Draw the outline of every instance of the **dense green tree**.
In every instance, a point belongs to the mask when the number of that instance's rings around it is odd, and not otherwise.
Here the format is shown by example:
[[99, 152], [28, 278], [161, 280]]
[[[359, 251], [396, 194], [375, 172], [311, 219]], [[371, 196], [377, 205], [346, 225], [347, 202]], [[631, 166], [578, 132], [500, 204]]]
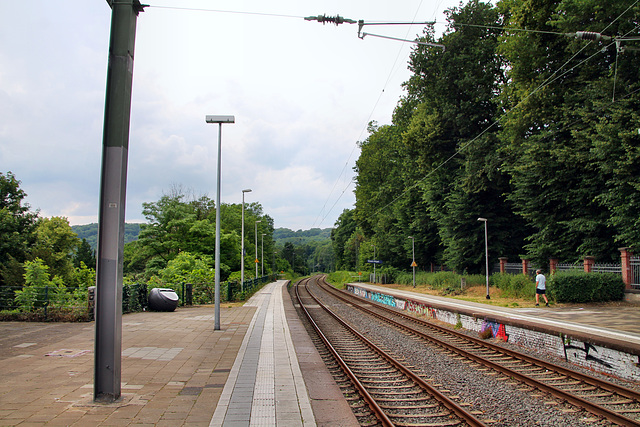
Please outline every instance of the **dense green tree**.
[[[511, 190], [509, 178], [501, 169], [503, 159], [499, 150], [500, 142], [495, 136], [498, 129], [495, 116], [500, 113], [497, 98], [504, 80], [505, 62], [496, 54], [502, 17], [491, 4], [474, 0], [461, 7], [448, 11], [449, 29], [437, 42], [446, 46], [446, 51], [432, 47], [420, 47], [414, 50], [410, 62], [410, 68], [414, 73], [406, 84], [408, 93], [396, 110], [395, 119], [407, 123], [407, 129], [403, 136], [411, 158], [423, 175], [417, 184], [434, 227], [428, 220], [422, 220], [423, 225], [436, 230], [441, 242], [442, 252], [437, 251], [437, 242], [431, 241], [431, 260], [440, 255], [447, 265], [457, 270], [475, 272], [484, 267], [484, 230], [477, 217], [488, 218], [492, 227], [493, 258], [518, 255], [526, 229], [524, 222], [514, 214], [511, 205], [503, 196]], [[424, 40], [432, 42], [431, 32], [426, 32]], [[420, 247], [426, 243], [420, 233], [412, 233], [422, 240]]]
[[340, 215], [336, 221], [335, 226], [331, 232], [331, 239], [336, 259], [336, 267], [338, 270], [354, 268], [355, 270], [355, 259], [350, 251], [347, 251], [346, 244], [356, 229], [356, 222], [354, 216], [354, 210], [350, 209], [345, 209]]
[[38, 218], [35, 232], [36, 236], [36, 240], [32, 248], [31, 253], [33, 257], [41, 259], [49, 269], [49, 274], [53, 277], [59, 277], [65, 285], [72, 285], [74, 282], [74, 272], [73, 257], [77, 250], [81, 242], [78, 238], [76, 233], [72, 230], [67, 218], [62, 217]]
[[83, 238], [81, 242], [78, 246], [76, 253], [75, 253], [73, 262], [75, 267], [79, 268], [82, 263], [95, 269], [96, 265], [96, 260], [95, 251], [91, 247], [89, 243], [86, 238]]
[[35, 239], [35, 225], [38, 214], [30, 211], [30, 206], [23, 202], [26, 194], [20, 187], [20, 182], [12, 172], [0, 173], [0, 307], [9, 299], [8, 286], [20, 286], [24, 283], [22, 263], [28, 259], [30, 248]]
[[[507, 27], [534, 30], [539, 32], [506, 32], [501, 41], [500, 52], [509, 62], [509, 80], [502, 93], [505, 108], [510, 111], [503, 123], [502, 139], [506, 142], [504, 168], [511, 176], [514, 190], [508, 195], [516, 210], [533, 228], [525, 248], [540, 263], [545, 263], [550, 256], [571, 262], [589, 254], [602, 261], [617, 260], [616, 240], [633, 240], [633, 235], [617, 228], [637, 222], [637, 190], [632, 183], [622, 184], [629, 176], [624, 167], [637, 162], [637, 135], [632, 135], [638, 124], [638, 115], [631, 112], [637, 104], [638, 70], [636, 58], [620, 54], [613, 45], [566, 37], [562, 34], [580, 31], [605, 31], [612, 35], [625, 35], [636, 27], [628, 18], [637, 15], [639, 9], [625, 12], [629, 5], [614, 1], [570, 0], [561, 1], [503, 0], [498, 4], [507, 18]], [[615, 84], [625, 101], [613, 102]], [[633, 201], [630, 210], [624, 207], [623, 198]], [[620, 144], [618, 135], [624, 135], [625, 144]]]

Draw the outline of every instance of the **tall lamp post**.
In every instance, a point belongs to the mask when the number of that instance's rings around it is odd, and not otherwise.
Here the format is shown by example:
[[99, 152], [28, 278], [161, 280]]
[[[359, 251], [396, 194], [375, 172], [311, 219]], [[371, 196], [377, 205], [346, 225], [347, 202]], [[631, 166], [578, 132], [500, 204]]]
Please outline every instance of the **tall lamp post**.
[[415, 240], [413, 236], [409, 236], [408, 238], [412, 240], [412, 260], [413, 278], [413, 288], [417, 287], [416, 286], [415, 275], [415, 270], [417, 263], [416, 265], [415, 258]]
[[255, 221], [255, 277], [257, 280], [258, 276], [258, 261], [257, 242], [257, 224], [263, 221], [259, 220], [256, 220], [258, 221]]
[[489, 290], [489, 271], [488, 250], [488, 242], [487, 223], [487, 219], [485, 218], [478, 218], [478, 221], [484, 222], [485, 236], [485, 245], [486, 275], [486, 299], [490, 299]]
[[215, 285], [214, 308], [214, 330], [220, 330], [220, 242], [221, 198], [220, 194], [221, 190], [221, 131], [223, 123], [235, 123], [235, 117], [231, 115], [206, 115], [206, 123], [216, 123], [219, 125], [218, 142], [217, 177], [216, 219], [215, 257]]
[[244, 259], [245, 255], [244, 240], [244, 228], [245, 224], [244, 217], [244, 199], [245, 193], [253, 191], [250, 189], [242, 190], [242, 215], [241, 238], [241, 290], [243, 293], [244, 280], [245, 282], [244, 275]]
[[261, 236], [261, 275], [264, 276], [264, 237], [266, 234], [267, 233], [262, 233]]

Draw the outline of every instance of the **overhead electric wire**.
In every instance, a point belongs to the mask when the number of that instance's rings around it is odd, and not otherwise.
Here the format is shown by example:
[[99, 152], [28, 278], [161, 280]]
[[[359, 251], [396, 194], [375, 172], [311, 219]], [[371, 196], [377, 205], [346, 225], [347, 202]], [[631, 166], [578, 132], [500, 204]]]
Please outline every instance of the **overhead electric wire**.
[[188, 11], [206, 12], [223, 13], [246, 15], [264, 16], [273, 17], [293, 18], [298, 19], [305, 18], [302, 16], [289, 15], [281, 14], [265, 13], [257, 12], [237, 11], [214, 9], [198, 8], [194, 8], [171, 6], [167, 6], [149, 5], [146, 7], [161, 9], [181, 10]]
[[[396, 67], [402, 51], [402, 47], [400, 47], [383, 87], [366, 121], [366, 123], [357, 139], [345, 164], [320, 212], [314, 221], [312, 228], [314, 227], [318, 219], [323, 213], [326, 206], [337, 184], [348, 166], [352, 156], [365, 131], [368, 127], [372, 117], [390, 81], [392, 76], [396, 71]], [[352, 178], [347, 185], [342, 191], [332, 206], [321, 219], [319, 225], [323, 222], [349, 187], [353, 184], [355, 177]], [[423, 0], [421, 0], [414, 15], [414, 21], [422, 6]], [[422, 22], [413, 22], [408, 25], [420, 25], [425, 24]], [[382, 23], [367, 23], [370, 25], [385, 25]], [[407, 23], [392, 23], [392, 25], [407, 25]], [[411, 27], [409, 27], [405, 36], [407, 38]]]

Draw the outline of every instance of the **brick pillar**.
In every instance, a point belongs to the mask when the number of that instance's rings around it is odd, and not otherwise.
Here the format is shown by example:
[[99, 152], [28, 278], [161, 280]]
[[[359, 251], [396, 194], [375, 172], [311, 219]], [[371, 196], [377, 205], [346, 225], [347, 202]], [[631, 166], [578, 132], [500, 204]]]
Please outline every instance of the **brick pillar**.
[[555, 273], [557, 269], [558, 261], [559, 260], [555, 258], [550, 258], [549, 261], [550, 270], [549, 268], [550, 274], [555, 274]]
[[621, 253], [621, 261], [622, 279], [625, 284], [625, 289], [631, 289], [632, 276], [631, 275], [631, 258], [633, 254], [628, 247], [618, 248]]
[[507, 257], [499, 257], [500, 267], [500, 273], [505, 273], [506, 268], [506, 264], [508, 259]]
[[590, 273], [593, 271], [593, 267], [595, 263], [595, 258], [591, 256], [585, 256], [584, 259], [584, 270], [586, 273]]
[[528, 275], [529, 259], [523, 258], [522, 259], [522, 272], [524, 275]]

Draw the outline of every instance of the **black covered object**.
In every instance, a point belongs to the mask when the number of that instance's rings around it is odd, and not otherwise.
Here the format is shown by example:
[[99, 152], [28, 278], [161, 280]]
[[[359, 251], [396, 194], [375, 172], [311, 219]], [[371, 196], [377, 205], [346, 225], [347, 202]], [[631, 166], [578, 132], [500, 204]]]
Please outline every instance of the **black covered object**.
[[179, 298], [177, 294], [174, 290], [165, 288], [155, 288], [150, 291], [148, 298], [148, 302], [150, 310], [159, 311], [174, 311], [178, 305]]

